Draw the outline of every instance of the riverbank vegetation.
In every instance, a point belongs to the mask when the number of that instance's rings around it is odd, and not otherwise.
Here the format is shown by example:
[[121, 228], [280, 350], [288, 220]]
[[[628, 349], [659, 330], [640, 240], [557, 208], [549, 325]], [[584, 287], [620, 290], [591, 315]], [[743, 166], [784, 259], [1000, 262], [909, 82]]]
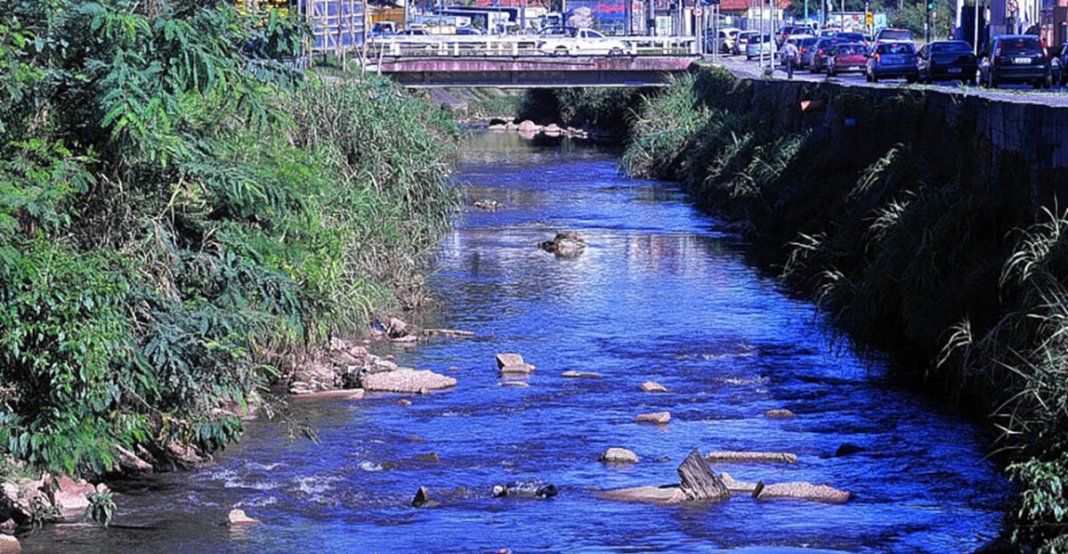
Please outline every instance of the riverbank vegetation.
[[[797, 112], [791, 95], [777, 98], [773, 86], [754, 92], [752, 82], [740, 81], [724, 71], [708, 70], [681, 79], [663, 93], [646, 96], [632, 119], [623, 166], [632, 175], [685, 181], [698, 202], [763, 241], [778, 245], [783, 279], [814, 296], [844, 337], [858, 347], [888, 350], [907, 362], [898, 366], [903, 376], [936, 388], [966, 410], [988, 416], [997, 433], [994, 449], [1020, 488], [1013, 514], [1012, 537], [1018, 544], [1039, 546], [1041, 552], [1061, 552], [1067, 547], [1068, 503], [1063, 484], [1068, 474], [1068, 288], [1068, 215], [1054, 204], [1035, 214], [1018, 215], [1008, 208], [1005, 185], [982, 171], [959, 172], [911, 139], [923, 125], [923, 92], [910, 92], [878, 100], [839, 90], [833, 98], [813, 98], [817, 106], [829, 103], [840, 117], [851, 118], [856, 127], [832, 130]], [[841, 144], [856, 141], [843, 157]], [[857, 127], [870, 130], [864, 137], [855, 133]]]
[[353, 334], [365, 328], [372, 310], [420, 303], [419, 259], [446, 227], [457, 200], [447, 181], [456, 128], [443, 114], [379, 78], [319, 80], [291, 67], [305, 36], [300, 23], [276, 15], [238, 14], [228, 3], [173, 0], [50, 0], [6, 3], [0, 14], [0, 447], [2, 458], [28, 472], [44, 470], [91, 477], [117, 468], [117, 447], [163, 459], [177, 446], [208, 454], [239, 438], [242, 417], [277, 375], [278, 361], [286, 354], [316, 346], [332, 334]]

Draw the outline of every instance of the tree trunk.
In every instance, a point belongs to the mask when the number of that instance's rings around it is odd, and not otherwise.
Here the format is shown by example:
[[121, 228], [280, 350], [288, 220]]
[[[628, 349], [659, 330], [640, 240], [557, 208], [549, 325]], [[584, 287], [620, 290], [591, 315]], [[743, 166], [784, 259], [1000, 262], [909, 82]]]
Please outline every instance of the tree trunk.
[[731, 494], [722, 480], [711, 471], [699, 452], [695, 448], [679, 467], [677, 471], [681, 479], [681, 487], [690, 500], [721, 500], [730, 498]]

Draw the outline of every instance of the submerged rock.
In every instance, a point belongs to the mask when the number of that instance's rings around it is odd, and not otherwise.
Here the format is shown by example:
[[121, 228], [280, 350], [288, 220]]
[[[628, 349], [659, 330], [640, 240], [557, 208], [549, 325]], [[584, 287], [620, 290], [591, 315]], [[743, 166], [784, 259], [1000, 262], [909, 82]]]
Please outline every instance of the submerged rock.
[[628, 502], [637, 502], [668, 505], [683, 503], [687, 500], [686, 495], [678, 485], [665, 485], [663, 486], [646, 486], [608, 491], [603, 492], [601, 496], [607, 499]]
[[236, 508], [230, 511], [228, 515], [228, 520], [227, 522], [229, 526], [241, 526], [258, 525], [263, 523], [259, 520], [248, 516], [244, 510]]
[[510, 380], [508, 381], [501, 381], [498, 386], [509, 387], [523, 388], [527, 388], [530, 386], [527, 382]]
[[663, 385], [652, 381], [647, 381], [640, 385], [641, 390], [645, 392], [662, 393], [669, 392]]
[[791, 419], [797, 416], [791, 411], [787, 409], [772, 409], [765, 412], [765, 417], [773, 419]]
[[652, 423], [662, 425], [668, 424], [671, 418], [670, 412], [665, 411], [658, 412], [639, 414], [635, 419], [636, 422], [641, 423]]
[[546, 252], [552, 253], [559, 257], [573, 257], [582, 253], [586, 247], [584, 240], [574, 231], [564, 231], [556, 234], [553, 240], [540, 243], [539, 247]]
[[613, 447], [607, 449], [600, 458], [601, 461], [607, 463], [639, 463], [639, 458], [633, 451], [623, 448]]
[[479, 200], [474, 202], [473, 206], [477, 209], [484, 211], [497, 211], [503, 209], [503, 205], [497, 201], [493, 200]]
[[841, 457], [848, 456], [854, 454], [859, 453], [865, 450], [863, 447], [850, 443], [844, 443], [840, 445], [834, 454], [834, 457]]
[[391, 392], [415, 394], [420, 393], [424, 390], [436, 390], [454, 387], [458, 381], [454, 378], [442, 375], [426, 370], [418, 370], [400, 369], [396, 371], [371, 374], [364, 377], [362, 382], [363, 388], [369, 391]]
[[562, 377], [567, 378], [597, 378], [601, 377], [601, 374], [595, 372], [575, 371], [566, 371], [561, 374]]
[[496, 498], [514, 496], [521, 496], [539, 498], [550, 498], [555, 497], [558, 493], [558, 489], [552, 484], [541, 484], [537, 482], [513, 482], [508, 484], [498, 485], [494, 485], [492, 489], [492, 495]]

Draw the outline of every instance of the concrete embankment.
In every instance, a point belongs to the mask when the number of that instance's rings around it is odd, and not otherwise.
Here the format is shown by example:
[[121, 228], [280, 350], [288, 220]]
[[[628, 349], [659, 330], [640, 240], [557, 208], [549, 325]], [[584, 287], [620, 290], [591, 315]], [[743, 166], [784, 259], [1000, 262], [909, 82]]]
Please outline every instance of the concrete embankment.
[[949, 88], [896, 88], [837, 83], [741, 78], [720, 98], [701, 99], [737, 112], [769, 112], [774, 116], [761, 118], [771, 132], [783, 136], [812, 129], [829, 135], [828, 150], [841, 162], [852, 166], [857, 161], [875, 159], [896, 143], [907, 145], [922, 156], [931, 170], [946, 179], [959, 179], [960, 183], [999, 187], [1019, 217], [1051, 205], [1056, 196], [1066, 197], [1068, 174], [1068, 106], [1036, 103], [1022, 93], [1018, 100], [1009, 101]]

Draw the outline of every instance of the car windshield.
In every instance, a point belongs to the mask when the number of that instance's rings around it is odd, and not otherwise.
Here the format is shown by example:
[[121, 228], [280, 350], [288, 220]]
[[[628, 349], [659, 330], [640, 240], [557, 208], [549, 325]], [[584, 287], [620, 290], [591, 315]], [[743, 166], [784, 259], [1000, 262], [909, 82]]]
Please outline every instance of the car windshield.
[[886, 29], [881, 32], [879, 36], [881, 40], [912, 40], [912, 32], [905, 30], [900, 30]]
[[914, 54], [914, 46], [910, 43], [902, 42], [900, 43], [883, 43], [878, 46], [877, 53], [882, 54]]
[[845, 44], [837, 46], [836, 55], [846, 55], [863, 54], [865, 50], [864, 46], [859, 44]]
[[944, 42], [942, 43], [933, 43], [931, 46], [931, 52], [935, 54], [958, 53], [962, 54], [971, 53], [972, 49], [971, 45], [965, 42]]
[[766, 43], [770, 41], [770, 35], [763, 35], [761, 36], [754, 36], [749, 39], [749, 43]]
[[1008, 55], [1023, 54], [1033, 55], [1041, 52], [1041, 46], [1038, 38], [1018, 38], [1014, 39], [1003, 40], [999, 43], [1002, 54]]
[[800, 46], [805, 47], [810, 47], [814, 45], [817, 40], [818, 39], [812, 38], [805, 38], [807, 39], [802, 39], [799, 43]]
[[865, 39], [864, 35], [860, 33], [848, 32], [838, 33], [835, 38], [846, 41], [850, 41], [863, 42]]

